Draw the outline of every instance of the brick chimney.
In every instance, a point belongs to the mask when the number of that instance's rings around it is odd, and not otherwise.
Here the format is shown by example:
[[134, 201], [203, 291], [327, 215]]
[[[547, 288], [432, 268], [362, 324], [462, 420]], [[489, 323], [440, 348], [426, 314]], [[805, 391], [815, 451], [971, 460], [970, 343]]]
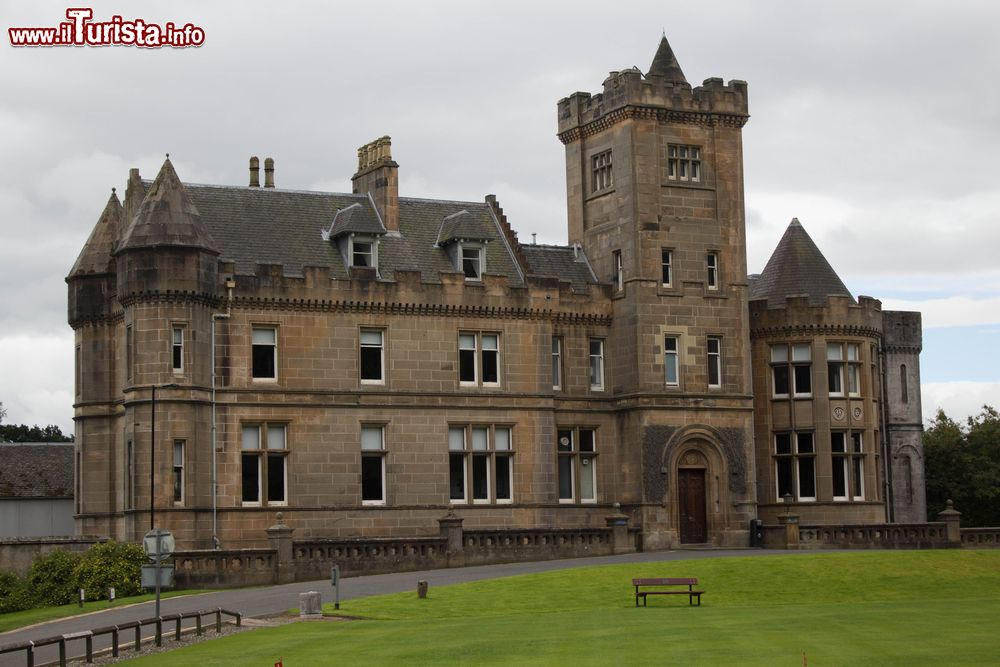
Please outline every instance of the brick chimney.
[[356, 194], [370, 194], [373, 200], [384, 225], [388, 231], [398, 231], [398, 165], [391, 157], [391, 141], [389, 136], [384, 136], [358, 148], [358, 170], [352, 178], [352, 191]]

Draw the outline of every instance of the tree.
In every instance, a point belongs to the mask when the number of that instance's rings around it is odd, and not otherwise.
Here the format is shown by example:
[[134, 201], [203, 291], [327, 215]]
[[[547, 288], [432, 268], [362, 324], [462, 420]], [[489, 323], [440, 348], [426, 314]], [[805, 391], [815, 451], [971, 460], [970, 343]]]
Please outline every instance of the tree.
[[951, 499], [962, 514], [962, 525], [967, 526], [1000, 526], [1000, 414], [991, 406], [984, 406], [980, 414], [968, 418], [965, 425], [961, 425], [949, 418], [940, 410], [925, 433], [924, 440], [925, 468], [929, 517], [933, 519], [944, 509], [946, 500]]
[[55, 425], [50, 425], [43, 427], [20, 424], [0, 424], [0, 442], [73, 442], [73, 437], [63, 434], [59, 426]]

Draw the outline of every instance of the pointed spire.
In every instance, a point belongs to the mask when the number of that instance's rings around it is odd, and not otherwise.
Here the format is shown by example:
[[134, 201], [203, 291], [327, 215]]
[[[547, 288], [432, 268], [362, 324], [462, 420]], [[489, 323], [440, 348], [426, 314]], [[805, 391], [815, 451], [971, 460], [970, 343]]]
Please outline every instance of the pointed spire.
[[808, 296], [810, 305], [823, 306], [827, 304], [827, 297], [832, 295], [852, 297], [850, 292], [808, 234], [797, 218], [793, 218], [759, 278], [752, 283], [750, 299], [767, 299], [769, 307], [782, 307], [789, 296]]
[[653, 60], [645, 77], [658, 76], [662, 76], [665, 80], [673, 82], [688, 83], [675, 57], [664, 32]]
[[107, 274], [114, 273], [115, 267], [112, 257], [122, 222], [122, 206], [113, 187], [108, 201], [89, 237], [84, 245], [71, 270], [69, 276], [71, 278], [89, 274]]
[[150, 186], [135, 216], [122, 236], [118, 249], [120, 251], [142, 247], [169, 246], [181, 246], [201, 248], [215, 253], [219, 252], [214, 241], [203, 223], [199, 212], [189, 198], [168, 156], [156, 178]]

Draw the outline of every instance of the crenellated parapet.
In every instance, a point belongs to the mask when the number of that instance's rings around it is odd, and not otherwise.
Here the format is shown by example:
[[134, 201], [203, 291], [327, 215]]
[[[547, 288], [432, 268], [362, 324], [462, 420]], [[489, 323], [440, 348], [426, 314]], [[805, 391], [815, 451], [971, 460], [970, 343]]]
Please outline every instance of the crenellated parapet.
[[[376, 279], [372, 270], [367, 279], [354, 269], [350, 280], [336, 280], [327, 267], [305, 267], [300, 275], [286, 273], [280, 264], [258, 264], [252, 275], [234, 274], [232, 263], [221, 262], [218, 276], [234, 275], [236, 286], [233, 292], [234, 308], [262, 310], [334, 313], [339, 312], [362, 312], [426, 316], [478, 317], [490, 319], [540, 319], [557, 320], [567, 324], [610, 325], [612, 313], [609, 286], [594, 284], [582, 291], [563, 279], [530, 277], [525, 286], [512, 286], [505, 275], [485, 274], [481, 282], [468, 282], [460, 272], [440, 272], [438, 282], [425, 281], [420, 271], [396, 270], [393, 280]], [[219, 294], [224, 290], [220, 281]]]
[[768, 299], [756, 299], [749, 302], [750, 333], [752, 338], [782, 338], [792, 336], [837, 335], [862, 336], [880, 340], [883, 332], [881, 301], [861, 295], [856, 302], [849, 296], [830, 295], [825, 306], [812, 305], [808, 296], [787, 296], [784, 307], [768, 307]]
[[687, 82], [671, 81], [664, 77], [654, 75], [645, 76], [637, 69], [611, 72], [605, 81], [603, 93], [594, 94], [577, 92], [558, 102], [558, 137], [565, 145], [583, 136], [595, 134], [625, 119], [634, 118], [656, 119], [661, 122], [714, 126], [718, 125], [742, 128], [749, 119], [747, 82], [735, 80], [725, 84], [721, 78], [707, 78], [701, 86], [693, 88]]
[[922, 318], [920, 312], [910, 311], [884, 311], [883, 315], [885, 342], [885, 351], [892, 352], [919, 354], [922, 350]]

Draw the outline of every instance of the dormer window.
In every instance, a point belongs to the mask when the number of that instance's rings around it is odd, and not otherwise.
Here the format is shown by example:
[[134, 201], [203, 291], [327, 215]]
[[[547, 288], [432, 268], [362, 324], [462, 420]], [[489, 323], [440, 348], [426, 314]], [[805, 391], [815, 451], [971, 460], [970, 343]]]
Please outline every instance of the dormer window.
[[377, 267], [375, 252], [376, 245], [370, 237], [352, 237], [350, 254], [352, 267]]
[[461, 243], [460, 248], [461, 268], [467, 281], [481, 281], [485, 262], [483, 245]]

